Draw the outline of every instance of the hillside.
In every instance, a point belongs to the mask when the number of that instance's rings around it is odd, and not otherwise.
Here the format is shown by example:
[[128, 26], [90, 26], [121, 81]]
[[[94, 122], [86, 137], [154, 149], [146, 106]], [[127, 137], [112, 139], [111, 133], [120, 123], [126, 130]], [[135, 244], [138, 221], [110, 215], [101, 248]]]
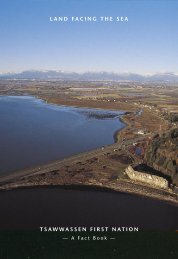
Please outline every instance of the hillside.
[[149, 145], [147, 150], [145, 154], [145, 160], [148, 166], [152, 167], [157, 170], [158, 170], [166, 175], [170, 176], [172, 180], [172, 183], [178, 186], [178, 128], [175, 128], [165, 133], [160, 136], [156, 135], [151, 144]]

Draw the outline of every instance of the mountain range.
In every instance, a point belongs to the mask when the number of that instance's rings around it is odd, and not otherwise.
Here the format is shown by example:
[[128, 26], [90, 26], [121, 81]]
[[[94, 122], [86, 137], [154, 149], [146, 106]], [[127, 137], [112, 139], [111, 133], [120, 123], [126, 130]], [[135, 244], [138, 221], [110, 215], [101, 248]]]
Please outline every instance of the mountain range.
[[163, 81], [174, 82], [178, 82], [178, 74], [172, 73], [157, 73], [153, 75], [143, 75], [132, 73], [123, 73], [101, 72], [86, 72], [82, 73], [70, 72], [65, 72], [61, 70], [57, 71], [58, 70], [47, 70], [43, 71], [37, 70], [28, 70], [18, 73], [8, 73], [0, 74], [0, 79], [32, 79], [51, 80], [55, 79], [62, 80], [69, 80], [100, 81]]

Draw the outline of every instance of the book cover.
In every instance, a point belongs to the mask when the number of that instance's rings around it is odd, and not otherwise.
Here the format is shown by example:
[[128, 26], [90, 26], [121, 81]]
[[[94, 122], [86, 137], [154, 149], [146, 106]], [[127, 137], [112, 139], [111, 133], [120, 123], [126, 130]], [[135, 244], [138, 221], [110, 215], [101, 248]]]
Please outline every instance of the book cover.
[[177, 33], [178, 19], [178, 1], [169, 0], [94, 0], [0, 0], [0, 184], [0, 258], [65, 258], [150, 258], [178, 258], [177, 244], [178, 240], [178, 62], [178, 37]]

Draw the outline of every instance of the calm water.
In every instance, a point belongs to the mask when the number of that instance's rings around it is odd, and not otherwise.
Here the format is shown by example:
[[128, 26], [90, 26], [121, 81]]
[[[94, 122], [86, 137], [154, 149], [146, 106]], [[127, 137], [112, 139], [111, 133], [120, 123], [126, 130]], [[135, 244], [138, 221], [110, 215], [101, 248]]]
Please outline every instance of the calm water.
[[46, 163], [85, 151], [97, 148], [114, 142], [114, 133], [119, 129], [123, 128], [124, 124], [120, 122], [119, 117], [123, 112], [110, 111], [91, 109], [76, 108], [47, 104], [41, 100], [31, 97], [0, 96], [0, 174], [3, 174], [28, 167]]
[[1, 206], [0, 221], [0, 230], [5, 229], [39, 229], [40, 226], [122, 226], [137, 226], [141, 229], [168, 230], [174, 230], [178, 229], [178, 207], [173, 206], [163, 202], [138, 197], [125, 194], [117, 193], [93, 191], [66, 190], [54, 188], [34, 189], [16, 190], [0, 192], [0, 202]]
[[[121, 129], [124, 125], [119, 121], [118, 117], [121, 113], [116, 112], [91, 109], [81, 109], [61, 106], [49, 105], [40, 100], [30, 97], [0, 97], [0, 173], [2, 174], [34, 165], [46, 163], [61, 158], [108, 144], [114, 143], [114, 134], [116, 130]], [[37, 229], [41, 226], [138, 226], [142, 229], [178, 229], [178, 207], [172, 206], [166, 203], [161, 202], [124, 194], [94, 191], [65, 190], [57, 188], [36, 188], [34, 189], [16, 190], [0, 192], [0, 203], [1, 207], [0, 218], [0, 230], [5, 229]]]

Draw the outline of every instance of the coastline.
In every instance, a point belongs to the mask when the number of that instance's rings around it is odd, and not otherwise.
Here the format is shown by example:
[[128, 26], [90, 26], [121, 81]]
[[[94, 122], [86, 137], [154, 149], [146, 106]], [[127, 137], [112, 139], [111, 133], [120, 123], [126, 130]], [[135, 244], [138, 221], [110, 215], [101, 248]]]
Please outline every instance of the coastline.
[[131, 195], [145, 199], [150, 199], [155, 201], [159, 201], [165, 203], [178, 207], [178, 202], [173, 199], [166, 198], [165, 200], [163, 197], [159, 197], [154, 195], [150, 196], [143, 194], [145, 193], [140, 194], [140, 193], [126, 191], [122, 191], [115, 189], [107, 187], [91, 185], [36, 185], [30, 186], [18, 186], [14, 188], [10, 189], [0, 189], [0, 193], [12, 190], [17, 190], [36, 189], [53, 189], [72, 190], [82, 191], [106, 192], [126, 195]]
[[122, 189], [120, 184], [120, 186], [116, 186], [116, 184], [111, 184], [107, 186], [95, 185], [72, 184], [60, 185], [50, 185], [46, 184], [42, 185], [20, 185], [16, 184], [8, 185], [4, 188], [0, 188], [0, 193], [3, 192], [7, 192], [13, 190], [17, 190], [36, 189], [59, 189], [68, 190], [89, 191], [108, 192], [127, 195], [133, 195], [136, 197], [140, 197], [145, 199], [149, 199], [166, 203], [178, 207], [178, 198], [172, 196], [172, 193], [169, 193], [164, 191], [160, 189], [153, 188], [149, 186], [143, 185], [136, 183], [132, 183], [132, 187], [130, 184], [130, 188], [134, 187], [136, 189], [127, 189], [124, 187], [124, 183], [131, 184], [128, 182], [122, 181], [123, 186]]
[[[178, 204], [177, 196], [174, 196], [173, 193], [166, 192], [160, 189], [153, 188], [140, 183], [135, 183], [127, 179], [119, 179], [107, 181], [104, 178], [104, 181], [93, 179], [87, 179], [69, 180], [68, 176], [66, 181], [59, 179], [57, 184], [50, 180], [50, 172], [60, 169], [60, 165], [66, 164], [79, 163], [78, 159], [82, 161], [87, 159], [91, 159], [95, 156], [101, 156], [112, 153], [114, 151], [122, 148], [121, 140], [123, 139], [124, 133], [128, 131], [131, 126], [132, 128], [132, 123], [127, 117], [125, 118], [128, 114], [133, 116], [134, 112], [127, 109], [124, 114], [118, 118], [125, 124], [125, 127], [119, 130], [114, 133], [114, 137], [115, 143], [105, 146], [103, 151], [102, 148], [100, 148], [86, 152], [67, 158], [60, 160], [55, 161], [51, 163], [37, 166], [32, 168], [28, 168], [5, 176], [0, 176], [0, 190], [8, 190], [22, 188], [39, 188], [44, 186], [47, 187], [68, 187], [74, 188], [77, 186], [86, 188], [96, 188], [99, 190], [107, 190], [137, 195], [148, 198], [161, 200], [176, 205]], [[69, 105], [59, 104], [53, 103], [51, 104], [60, 105], [73, 107], [80, 108], [84, 108], [83, 106]], [[131, 138], [126, 141], [125, 145], [133, 143], [134, 139]], [[84, 107], [86, 108], [105, 109], [107, 108], [93, 107]], [[38, 96], [35, 97], [44, 101], [46, 100]], [[49, 174], [46, 178], [45, 174]], [[43, 175], [43, 179], [39, 178]], [[54, 176], [52, 172], [51, 177]], [[112, 107], [110, 110], [114, 110]], [[126, 115], [127, 111], [129, 113]]]
[[[27, 169], [20, 172], [6, 176], [6, 178], [10, 177], [10, 179], [4, 179], [4, 177], [0, 177], [0, 191], [9, 191], [14, 189], [39, 188], [68, 188], [73, 189], [77, 188], [79, 190], [87, 189], [101, 191], [109, 191], [113, 192], [129, 194], [151, 199], [158, 200], [172, 204], [178, 206], [178, 200], [176, 195], [171, 192], [166, 191], [161, 189], [153, 188], [153, 187], [136, 182], [131, 181], [127, 179], [119, 179], [104, 183], [97, 181], [92, 182], [88, 181], [83, 182], [79, 181], [73, 183], [66, 181], [67, 182], [62, 181], [56, 184], [54, 182], [50, 182], [50, 176], [51, 172], [52, 174], [58, 168], [60, 163], [64, 163], [70, 160], [76, 160], [76, 156], [81, 158], [85, 154], [79, 154], [75, 156], [67, 158], [63, 160], [56, 161], [55, 163], [48, 164], [41, 167], [36, 167], [32, 169]], [[45, 172], [50, 174], [46, 179], [44, 176], [44, 181], [40, 182], [38, 178], [42, 174], [42, 179]], [[105, 152], [109, 151], [106, 148], [112, 148], [117, 144], [113, 144], [105, 148]], [[31, 184], [31, 179], [35, 178]]]

